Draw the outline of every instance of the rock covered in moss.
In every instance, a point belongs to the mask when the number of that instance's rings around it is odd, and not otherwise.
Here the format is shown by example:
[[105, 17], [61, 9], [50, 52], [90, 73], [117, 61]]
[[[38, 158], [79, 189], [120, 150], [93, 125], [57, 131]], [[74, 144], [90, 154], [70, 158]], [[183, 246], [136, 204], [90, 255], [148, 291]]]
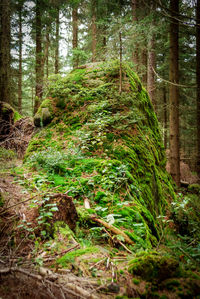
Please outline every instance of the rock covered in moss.
[[36, 115], [40, 115], [38, 123], [43, 123], [42, 116], [42, 109], [47, 107], [52, 119], [51, 123], [36, 134], [30, 143], [26, 155], [26, 161], [36, 168], [41, 168], [46, 172], [50, 182], [54, 186], [58, 186], [58, 190], [66, 192], [77, 200], [77, 203], [87, 197], [91, 206], [92, 213], [96, 213], [98, 217], [102, 217], [116, 227], [121, 227], [134, 242], [144, 248], [155, 245], [160, 236], [160, 223], [157, 216], [164, 213], [167, 202], [175, 197], [171, 180], [165, 169], [166, 159], [157, 119], [147, 93], [137, 76], [127, 64], [123, 64], [122, 92], [119, 94], [119, 61], [110, 62], [87, 65], [74, 70], [65, 77], [55, 76], [50, 80], [47, 98], [41, 105]]
[[174, 277], [178, 272], [179, 270], [179, 263], [171, 257], [167, 256], [162, 256], [160, 255], [156, 252], [142, 252], [138, 254], [137, 254], [135, 258], [129, 263], [129, 272], [133, 274], [141, 277], [145, 280], [150, 281], [162, 281], [168, 278]]
[[49, 99], [45, 99], [47, 100], [44, 100], [34, 117], [34, 124], [36, 127], [40, 127], [45, 126], [50, 123], [53, 118], [53, 114], [51, 100]]

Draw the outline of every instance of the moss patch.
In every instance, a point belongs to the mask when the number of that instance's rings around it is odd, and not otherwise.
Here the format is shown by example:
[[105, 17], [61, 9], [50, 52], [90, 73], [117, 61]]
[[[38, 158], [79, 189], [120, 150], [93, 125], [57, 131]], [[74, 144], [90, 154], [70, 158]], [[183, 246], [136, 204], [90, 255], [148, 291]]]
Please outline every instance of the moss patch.
[[129, 264], [129, 272], [135, 275], [137, 275], [148, 281], [162, 281], [166, 279], [174, 276], [178, 273], [179, 269], [179, 263], [175, 260], [172, 258], [168, 256], [161, 256], [159, 255], [155, 252], [143, 252], [141, 253], [136, 255], [136, 259], [135, 257]]

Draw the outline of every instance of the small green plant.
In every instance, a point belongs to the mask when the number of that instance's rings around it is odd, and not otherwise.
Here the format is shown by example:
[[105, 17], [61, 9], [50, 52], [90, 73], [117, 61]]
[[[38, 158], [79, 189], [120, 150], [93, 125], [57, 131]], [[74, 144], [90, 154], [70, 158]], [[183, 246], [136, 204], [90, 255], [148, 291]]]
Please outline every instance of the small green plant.
[[43, 168], [49, 172], [52, 173], [61, 173], [65, 172], [66, 165], [65, 160], [65, 156], [62, 152], [50, 147], [43, 151], [34, 153], [33, 155], [29, 157], [29, 162], [31, 165], [38, 166], [41, 168]]
[[56, 203], [51, 203], [49, 197], [45, 197], [47, 198], [44, 198], [44, 202], [42, 206], [39, 210], [39, 217], [37, 218], [38, 224], [38, 225], [42, 227], [42, 229], [40, 232], [41, 236], [44, 238], [49, 238], [53, 234], [51, 222], [50, 222], [53, 217], [53, 213], [59, 210]]

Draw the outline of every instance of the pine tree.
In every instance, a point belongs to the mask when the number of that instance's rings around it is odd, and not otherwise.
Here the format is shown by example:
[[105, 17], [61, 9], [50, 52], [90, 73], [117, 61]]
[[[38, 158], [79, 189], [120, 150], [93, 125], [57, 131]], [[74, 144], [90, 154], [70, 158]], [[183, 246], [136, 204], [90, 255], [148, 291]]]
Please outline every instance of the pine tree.
[[197, 171], [199, 178], [200, 176], [200, 0], [197, 0], [196, 9], [196, 75], [197, 91], [196, 95], [197, 107]]
[[36, 34], [36, 62], [35, 69], [36, 77], [35, 96], [36, 96], [34, 108], [34, 112], [35, 114], [40, 104], [43, 93], [43, 71], [42, 66], [43, 68], [42, 61], [43, 57], [42, 48], [42, 19], [41, 21], [42, 15], [42, 5], [40, 0], [36, 0], [36, 14], [35, 18]]
[[170, 11], [171, 15], [170, 26], [170, 52], [169, 69], [169, 80], [173, 84], [170, 84], [169, 91], [170, 115], [170, 172], [174, 180], [179, 187], [180, 185], [180, 163], [179, 140], [179, 90], [177, 85], [179, 82], [179, 39], [178, 41], [179, 35], [179, 24], [178, 20], [179, 8], [179, 0], [170, 0]]
[[10, 98], [10, 13], [11, 15], [10, 6], [10, 0], [2, 0], [0, 6], [0, 59], [0, 100], [5, 102], [12, 103], [11, 99]]

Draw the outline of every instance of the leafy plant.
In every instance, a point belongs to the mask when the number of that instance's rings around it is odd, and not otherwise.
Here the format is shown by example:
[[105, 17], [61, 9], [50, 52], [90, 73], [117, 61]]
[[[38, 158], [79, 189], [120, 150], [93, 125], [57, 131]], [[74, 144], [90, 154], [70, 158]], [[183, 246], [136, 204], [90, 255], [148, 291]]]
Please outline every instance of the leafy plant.
[[49, 147], [47, 150], [34, 153], [34, 154], [29, 157], [29, 162], [30, 164], [44, 168], [46, 170], [51, 173], [60, 173], [65, 172], [66, 164], [65, 160], [65, 156], [62, 152]]

